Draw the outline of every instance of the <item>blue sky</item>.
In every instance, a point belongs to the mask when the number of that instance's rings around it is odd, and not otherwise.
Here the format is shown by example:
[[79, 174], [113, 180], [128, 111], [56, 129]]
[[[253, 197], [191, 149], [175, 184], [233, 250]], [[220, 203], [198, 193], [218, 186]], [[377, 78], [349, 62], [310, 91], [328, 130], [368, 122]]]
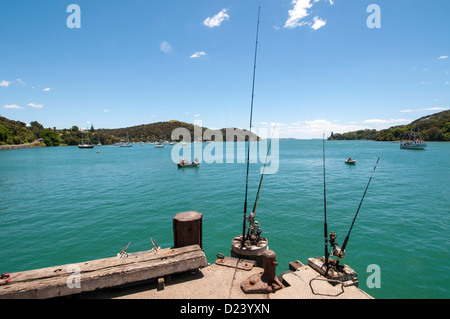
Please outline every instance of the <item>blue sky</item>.
[[[191, 123], [199, 121], [208, 128], [236, 127], [248, 128], [258, 5], [262, 6], [261, 10], [253, 121], [255, 129], [277, 125], [281, 137], [310, 138], [322, 137], [323, 132], [343, 132], [365, 128], [380, 129], [409, 122], [425, 115], [448, 109], [450, 102], [450, 24], [449, 20], [450, 2], [446, 0], [246, 0], [135, 0], [131, 1], [117, 0], [48, 0], [34, 1], [17, 0], [0, 2], [0, 116], [28, 123], [35, 120], [47, 127], [68, 128], [73, 127], [118, 128], [174, 119]], [[69, 28], [66, 21], [74, 11], [66, 11], [71, 3], [80, 7], [80, 28]], [[380, 28], [368, 28], [367, 19], [375, 12], [366, 10], [370, 4], [378, 4]]]

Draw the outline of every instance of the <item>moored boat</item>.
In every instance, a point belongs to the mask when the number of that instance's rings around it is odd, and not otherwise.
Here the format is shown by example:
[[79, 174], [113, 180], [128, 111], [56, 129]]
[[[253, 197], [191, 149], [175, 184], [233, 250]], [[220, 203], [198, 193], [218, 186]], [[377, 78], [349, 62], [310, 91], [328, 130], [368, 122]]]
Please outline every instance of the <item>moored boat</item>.
[[84, 149], [90, 149], [94, 148], [94, 145], [93, 144], [89, 144], [83, 143], [84, 144], [79, 144], [78, 147]]
[[356, 163], [356, 160], [355, 160], [350, 157], [349, 159], [345, 161], [346, 164], [353, 165]]
[[132, 145], [129, 141], [129, 135], [127, 130], [127, 142], [123, 143], [121, 143], [117, 146], [122, 147], [132, 147]]
[[400, 144], [400, 149], [408, 149], [419, 150], [423, 150], [425, 149], [427, 145], [422, 140], [418, 139], [414, 141], [401, 141]]
[[194, 162], [189, 162], [184, 159], [181, 159], [179, 163], [177, 163], [178, 168], [191, 167], [198, 167], [200, 163], [199, 163], [197, 159], [196, 158]]
[[90, 149], [94, 148], [94, 144], [90, 144], [89, 141], [89, 131], [88, 134], [88, 143], [86, 143], [85, 144], [84, 139], [82, 135], [82, 140], [81, 144], [78, 145], [78, 148], [85, 149]]
[[418, 137], [416, 137], [416, 132], [414, 132], [409, 134], [409, 139], [400, 141], [400, 149], [401, 149], [424, 150], [427, 146], [425, 142], [420, 138], [420, 133], [418, 133]]

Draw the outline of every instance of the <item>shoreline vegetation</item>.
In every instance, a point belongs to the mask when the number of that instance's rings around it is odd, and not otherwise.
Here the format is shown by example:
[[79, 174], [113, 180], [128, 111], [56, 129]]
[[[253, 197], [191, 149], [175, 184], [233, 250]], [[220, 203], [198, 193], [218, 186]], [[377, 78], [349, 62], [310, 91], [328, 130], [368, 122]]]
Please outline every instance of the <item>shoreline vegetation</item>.
[[332, 133], [328, 140], [362, 140], [385, 141], [400, 141], [404, 139], [409, 139], [409, 134], [420, 134], [420, 138], [425, 141], [450, 141], [450, 110], [446, 110], [438, 113], [436, 113], [422, 117], [406, 125], [395, 126], [390, 128], [378, 131], [374, 129], [368, 129], [355, 131], [344, 133]]
[[[25, 122], [11, 120], [0, 116], [0, 150], [37, 147], [54, 146], [78, 145], [83, 142], [88, 143], [106, 145], [111, 145], [125, 141], [129, 139], [130, 143], [153, 142], [162, 142], [167, 141], [180, 142], [184, 135], [177, 136], [178, 139], [172, 140], [171, 137], [175, 129], [185, 129], [186, 136], [190, 135], [190, 142], [204, 142], [211, 141], [204, 138], [209, 135], [211, 140], [216, 139], [215, 132], [223, 137], [225, 141], [249, 140], [253, 141], [262, 139], [259, 136], [244, 129], [232, 128], [225, 128], [218, 130], [209, 130], [206, 135], [207, 128], [184, 122], [174, 120], [141, 125], [130, 127], [114, 129], [94, 129], [93, 124], [89, 130], [80, 130], [77, 126], [73, 126], [69, 129], [43, 128], [43, 125], [36, 121], [31, 122], [28, 126]], [[227, 130], [231, 130], [233, 134], [228, 137]], [[196, 140], [197, 136], [202, 140]]]
[[[69, 129], [45, 128], [35, 120], [28, 125], [23, 122], [11, 120], [0, 116], [0, 150], [38, 147], [53, 146], [79, 145], [83, 140], [95, 144], [110, 145], [125, 141], [128, 134], [130, 143], [171, 141], [172, 132], [178, 128], [184, 128], [188, 130], [191, 136], [191, 142], [196, 142], [194, 130], [203, 137], [201, 142], [209, 142], [204, 138], [207, 128], [184, 122], [174, 120], [115, 129], [94, 129], [93, 124], [89, 130], [80, 130], [76, 125]], [[343, 133], [332, 133], [328, 140], [362, 140], [385, 141], [400, 141], [407, 138], [410, 133], [420, 133], [420, 138], [425, 141], [450, 141], [450, 109], [442, 112], [436, 113], [422, 117], [406, 125], [401, 125], [378, 131], [374, 129], [368, 129]], [[234, 133], [234, 140], [249, 140], [249, 131], [244, 129], [231, 128]], [[224, 141], [228, 141], [226, 132], [228, 129], [224, 128], [219, 130], [224, 138]], [[255, 134], [251, 133], [251, 141], [262, 139]], [[210, 139], [214, 140], [216, 136], [212, 135]]]

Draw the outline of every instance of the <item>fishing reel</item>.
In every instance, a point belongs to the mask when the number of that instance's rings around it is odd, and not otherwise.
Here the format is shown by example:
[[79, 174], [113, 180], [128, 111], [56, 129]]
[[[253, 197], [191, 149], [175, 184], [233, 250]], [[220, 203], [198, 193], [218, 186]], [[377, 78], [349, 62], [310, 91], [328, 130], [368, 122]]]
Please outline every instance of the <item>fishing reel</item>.
[[337, 257], [338, 259], [339, 260], [345, 256], [345, 251], [341, 249], [336, 241], [337, 236], [335, 232], [330, 232], [329, 237], [329, 241], [332, 247], [331, 254], [333, 256]]
[[247, 236], [246, 238], [250, 240], [251, 244], [253, 245], [258, 243], [260, 239], [262, 231], [259, 225], [258, 221], [255, 220], [255, 216], [254, 212], [250, 212], [249, 217], [248, 215], [247, 219], [249, 223], [248, 229]]

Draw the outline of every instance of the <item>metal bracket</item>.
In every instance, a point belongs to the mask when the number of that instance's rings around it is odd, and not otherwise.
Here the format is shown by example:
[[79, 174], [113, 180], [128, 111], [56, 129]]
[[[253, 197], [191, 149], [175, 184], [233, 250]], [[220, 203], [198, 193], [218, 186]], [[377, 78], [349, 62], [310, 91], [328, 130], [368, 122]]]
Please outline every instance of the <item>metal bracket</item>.
[[254, 266], [256, 262], [254, 261], [231, 257], [224, 256], [222, 253], [217, 254], [217, 259], [215, 263], [218, 265], [245, 270], [251, 270]]
[[117, 255], [118, 258], [124, 258], [128, 257], [128, 253], [127, 255], [126, 251], [129, 246], [131, 242], [129, 242], [124, 249], [121, 249], [123, 250], [119, 253]]
[[153, 246], [152, 251], [157, 252], [160, 248], [157, 243], [156, 240], [155, 241], [152, 237], [151, 239], [151, 242]]

